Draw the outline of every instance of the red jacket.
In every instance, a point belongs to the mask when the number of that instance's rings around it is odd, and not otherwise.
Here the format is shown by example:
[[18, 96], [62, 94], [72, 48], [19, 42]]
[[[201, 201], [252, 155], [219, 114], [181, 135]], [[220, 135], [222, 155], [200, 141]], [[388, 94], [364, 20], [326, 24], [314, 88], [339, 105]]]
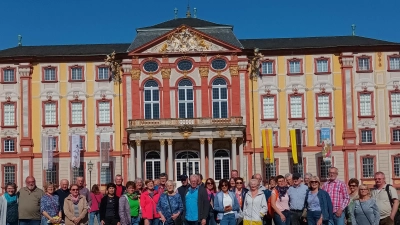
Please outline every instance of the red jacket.
[[145, 219], [151, 219], [160, 218], [160, 216], [157, 211], [156, 208], [160, 196], [157, 191], [152, 192], [154, 193], [153, 198], [151, 198], [148, 191], [144, 191], [141, 195], [140, 200], [140, 204], [142, 212], [142, 218]]

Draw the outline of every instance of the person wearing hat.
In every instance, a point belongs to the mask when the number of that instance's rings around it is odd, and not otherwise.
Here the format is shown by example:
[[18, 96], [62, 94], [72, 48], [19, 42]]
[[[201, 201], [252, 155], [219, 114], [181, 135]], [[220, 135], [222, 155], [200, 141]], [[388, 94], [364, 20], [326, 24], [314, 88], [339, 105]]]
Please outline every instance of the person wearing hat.
[[108, 183], [106, 189], [108, 194], [101, 199], [100, 207], [99, 212], [100, 210], [100, 219], [102, 224], [111, 225], [115, 225], [119, 224], [120, 220], [119, 211], [119, 197], [115, 196], [117, 187], [114, 183]]
[[182, 199], [183, 199], [186, 192], [186, 190], [188, 187], [188, 176], [185, 174], [183, 174], [180, 176], [180, 180], [182, 184], [178, 189], [177, 187], [177, 193], [179, 193]]
[[307, 186], [302, 183], [302, 179], [301, 174], [295, 172], [292, 176], [292, 181], [293, 185], [289, 187], [288, 191], [289, 197], [289, 203], [291, 214], [291, 225], [299, 225], [304, 224], [304, 223], [301, 218], [305, 199], [308, 188]]

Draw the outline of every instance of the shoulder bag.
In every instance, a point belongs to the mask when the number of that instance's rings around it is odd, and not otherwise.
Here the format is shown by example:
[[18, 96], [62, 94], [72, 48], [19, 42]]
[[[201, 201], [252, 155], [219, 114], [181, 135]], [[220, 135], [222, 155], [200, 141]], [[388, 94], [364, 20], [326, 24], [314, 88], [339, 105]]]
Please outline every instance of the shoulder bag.
[[370, 225], [374, 225], [370, 220], [368, 216], [365, 212], [363, 208], [360, 200], [358, 200], [358, 201], [363, 213], [367, 219], [369, 221]]
[[[182, 217], [181, 219], [181, 214], [174, 220], [173, 221], [175, 225], [179, 225], [183, 224]], [[169, 208], [171, 213], [171, 217], [173, 214], [172, 208], [171, 206], [169, 196], [168, 194], [165, 194], [168, 202]]]

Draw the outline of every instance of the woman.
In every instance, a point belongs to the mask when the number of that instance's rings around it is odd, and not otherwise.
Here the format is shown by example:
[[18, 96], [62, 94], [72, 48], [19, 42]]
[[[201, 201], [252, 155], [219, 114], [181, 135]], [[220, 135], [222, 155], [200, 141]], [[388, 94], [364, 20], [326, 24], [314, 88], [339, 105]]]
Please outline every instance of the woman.
[[350, 202], [349, 203], [345, 209], [347, 223], [345, 224], [349, 225], [352, 225], [350, 212], [354, 210], [354, 200], [357, 199], [358, 199], [358, 190], [359, 182], [357, 179], [353, 178], [349, 180], [348, 184], [350, 192], [349, 194], [350, 198]]
[[79, 194], [79, 189], [78, 185], [74, 184], [73, 183], [70, 187], [70, 192], [71, 194], [65, 199], [64, 204], [64, 208], [63, 206], [65, 217], [65, 225], [85, 225], [88, 223], [87, 206], [87, 201], [85, 197], [85, 196]]
[[4, 193], [4, 195], [0, 197], [0, 224], [11, 225], [18, 225], [18, 197], [16, 194], [16, 190], [17, 188], [15, 183], [7, 183], [5, 187], [6, 193]]
[[273, 220], [275, 224], [276, 225], [290, 225], [290, 221], [291, 217], [289, 205], [288, 186], [286, 182], [284, 177], [282, 175], [278, 175], [275, 180], [276, 180], [277, 185], [271, 195], [271, 205], [274, 211]]
[[358, 189], [358, 193], [359, 197], [358, 199], [354, 200], [354, 207], [350, 213], [351, 217], [352, 225], [379, 225], [380, 219], [380, 213], [378, 208], [376, 204], [376, 200], [370, 198], [370, 193], [369, 188], [365, 185], [360, 185]]
[[243, 209], [243, 205], [246, 194], [248, 191], [248, 189], [246, 188], [244, 188], [244, 182], [243, 178], [239, 177], [238, 177], [236, 178], [235, 179], [235, 188], [231, 191], [236, 194], [235, 195], [238, 201], [239, 205], [241, 209], [242, 211]]
[[135, 182], [136, 187], [136, 191], [139, 191], [140, 195], [142, 192], [143, 190], [144, 192], [143, 181], [141, 178], [136, 178], [134, 182]]
[[107, 195], [102, 198], [100, 205], [100, 210], [99, 208], [101, 224], [110, 225], [115, 225], [119, 224], [120, 220], [119, 213], [119, 199], [120, 198], [115, 195], [117, 186], [113, 183], [108, 183], [106, 187]]
[[162, 193], [157, 204], [157, 212], [159, 213], [161, 222], [166, 225], [171, 225], [175, 224], [178, 225], [182, 224], [182, 221], [180, 220], [180, 216], [183, 211], [183, 203], [179, 194], [174, 191], [174, 185], [173, 181], [169, 180], [165, 184], [167, 192]]
[[259, 190], [259, 181], [256, 179], [251, 179], [249, 183], [250, 189], [246, 194], [244, 201], [243, 212], [243, 216], [244, 216], [243, 220], [243, 224], [246, 225], [262, 225], [262, 220], [264, 216], [267, 212], [267, 203], [263, 191]]
[[90, 208], [89, 211], [89, 225], [94, 225], [94, 222], [95, 216], [99, 225], [100, 223], [101, 225], [100, 220], [99, 209], [101, 200], [103, 196], [104, 195], [100, 192], [99, 187], [96, 183], [92, 187], [90, 195], [92, 201], [91, 202]]
[[154, 190], [154, 184], [152, 180], [146, 180], [144, 185], [148, 188], [146, 190], [142, 192], [140, 199], [140, 204], [142, 211], [142, 216], [144, 220], [144, 225], [158, 225], [159, 223], [160, 216], [157, 211], [156, 209], [158, 201], [160, 196], [158, 192]]
[[231, 191], [235, 188], [236, 184], [235, 182], [235, 178], [230, 178], [229, 181], [229, 190]]
[[52, 182], [49, 182], [44, 185], [45, 195], [43, 195], [40, 201], [40, 211], [42, 215], [41, 218], [41, 224], [58, 224], [61, 222], [62, 218], [62, 214], [60, 208], [59, 201], [59, 197], [58, 195], [54, 195], [56, 187]]
[[209, 211], [209, 215], [207, 219], [207, 225], [216, 225], [216, 219], [214, 213], [214, 200], [216, 193], [216, 186], [215, 182], [212, 178], [208, 178], [206, 181], [206, 189], [208, 197], [208, 201], [210, 202]]
[[234, 192], [229, 191], [229, 187], [230, 185], [228, 181], [229, 180], [223, 179], [219, 181], [219, 190], [222, 190], [216, 194], [214, 202], [214, 210], [218, 213], [217, 217], [220, 222], [221, 225], [236, 225], [236, 218], [237, 218], [240, 207], [239, 203], [234, 193]]
[[119, 200], [119, 208], [120, 224], [123, 225], [138, 225], [140, 221], [139, 211], [140, 211], [138, 192], [135, 191], [136, 187], [135, 183], [129, 180], [126, 184], [126, 194], [122, 195], [120, 199]]
[[309, 181], [309, 189], [306, 193], [305, 203], [305, 207], [307, 210], [307, 215], [306, 220], [309, 225], [322, 225], [320, 224], [329, 225], [329, 220], [333, 220], [333, 206], [329, 194], [325, 191], [320, 188], [320, 179], [316, 176], [312, 176]]

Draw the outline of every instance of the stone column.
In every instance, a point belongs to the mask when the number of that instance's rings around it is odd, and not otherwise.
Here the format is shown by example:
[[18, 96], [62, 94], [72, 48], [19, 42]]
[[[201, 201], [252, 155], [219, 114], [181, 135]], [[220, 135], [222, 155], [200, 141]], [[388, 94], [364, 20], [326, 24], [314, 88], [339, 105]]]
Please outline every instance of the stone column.
[[161, 139], [159, 140], [160, 144], [160, 171], [161, 173], [165, 173], [166, 166], [165, 164], [166, 160], [165, 153], [165, 139]]
[[236, 145], [237, 137], [233, 137], [231, 138], [232, 142], [231, 153], [232, 166], [232, 170], [236, 170], [237, 168], [237, 162], [236, 149]]
[[136, 177], [135, 174], [135, 152], [133, 146], [130, 146], [129, 148], [130, 152], [129, 167], [128, 166], [129, 170], [129, 179], [133, 181], [134, 181]]
[[207, 138], [208, 144], [208, 153], [209, 159], [208, 168], [209, 166], [208, 177], [210, 178], [214, 178], [214, 167], [213, 150], [213, 138]]
[[239, 161], [240, 161], [239, 165], [240, 171], [239, 170], [240, 174], [239, 172], [240, 177], [244, 177], [244, 160], [243, 145], [243, 139], [241, 139], [241, 141], [239, 143]]
[[[168, 173], [170, 178], [174, 177], [173, 164], [174, 159], [173, 158], [173, 151], [172, 146], [173, 140], [171, 139], [167, 139], [168, 145]], [[171, 180], [173, 180], [172, 178]]]
[[136, 166], [137, 170], [137, 178], [141, 178], [143, 179], [142, 169], [143, 165], [142, 159], [141, 142], [141, 140], [136, 140], [136, 144], [137, 158], [137, 162]]
[[205, 161], [205, 138], [200, 138], [200, 172], [203, 176], [203, 177], [207, 176], [205, 174], [205, 166], [206, 168]]

